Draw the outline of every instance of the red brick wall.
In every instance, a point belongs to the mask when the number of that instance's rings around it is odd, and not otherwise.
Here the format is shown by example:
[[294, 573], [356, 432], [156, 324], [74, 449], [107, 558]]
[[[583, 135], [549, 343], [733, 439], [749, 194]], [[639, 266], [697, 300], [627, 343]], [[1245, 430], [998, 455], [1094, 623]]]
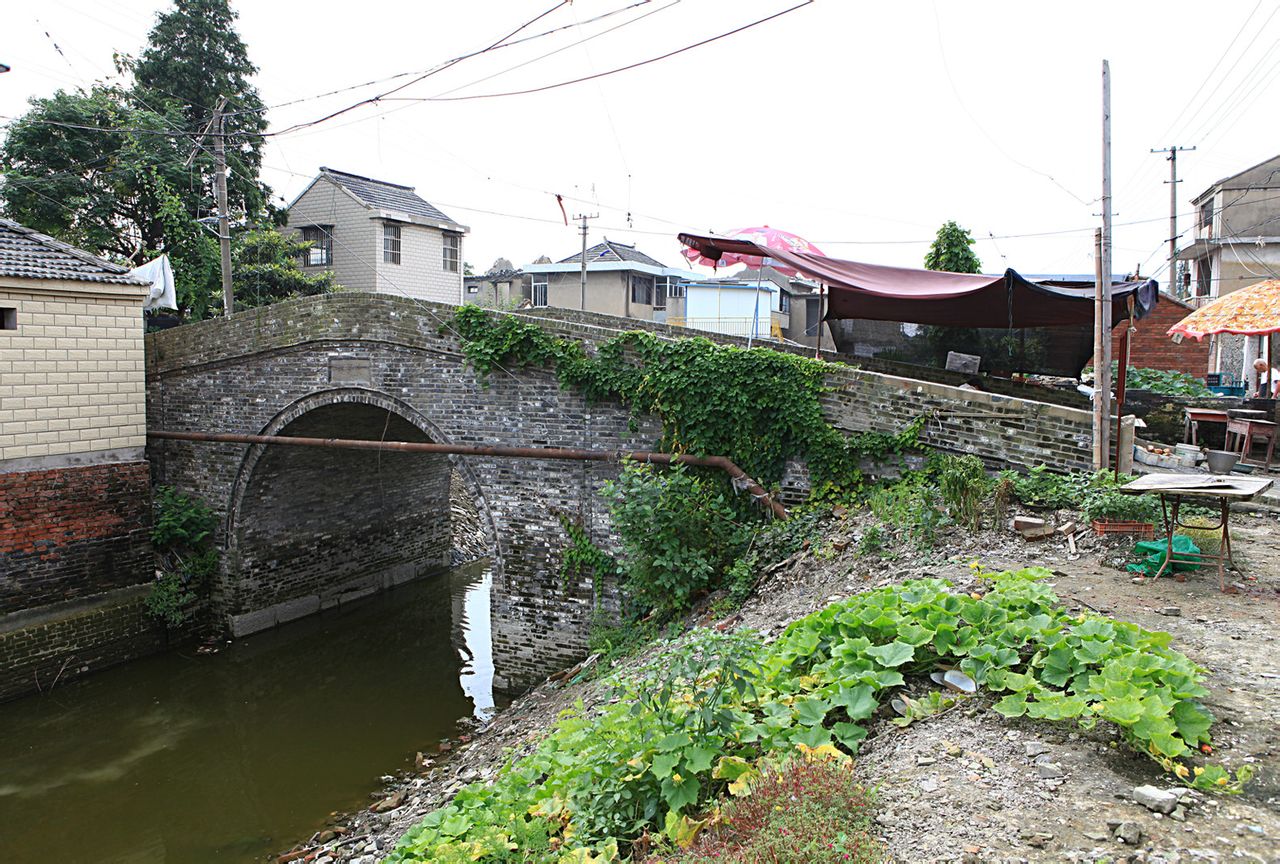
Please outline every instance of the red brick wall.
[[154, 571], [150, 543], [150, 487], [148, 463], [134, 462], [0, 474], [0, 614], [36, 607], [150, 581]]
[[[1159, 301], [1151, 315], [1136, 323], [1137, 332], [1131, 335], [1130, 367], [1182, 372], [1201, 378], [1207, 373], [1209, 361], [1210, 344], [1208, 339], [1198, 342], [1192, 338], [1176, 344], [1167, 333], [1168, 329], [1194, 310], [1161, 291]], [[1123, 328], [1117, 328], [1113, 334], [1112, 357], [1119, 361]]]

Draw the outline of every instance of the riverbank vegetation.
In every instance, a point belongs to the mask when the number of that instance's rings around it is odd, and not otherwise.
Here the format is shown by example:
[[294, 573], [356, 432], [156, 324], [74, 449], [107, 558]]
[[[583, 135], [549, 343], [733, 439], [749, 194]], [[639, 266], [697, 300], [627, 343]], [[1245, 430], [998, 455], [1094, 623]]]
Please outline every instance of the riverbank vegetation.
[[[749, 595], [761, 574], [804, 549], [819, 559], [830, 552], [825, 528], [840, 513], [867, 506], [879, 522], [862, 535], [855, 553], [885, 558], [888, 548], [930, 549], [941, 530], [979, 531], [999, 524], [1011, 503], [1106, 510], [1142, 501], [1117, 494], [1115, 479], [1101, 475], [988, 474], [978, 458], [932, 454], [893, 481], [876, 481], [863, 473], [867, 458], [898, 464], [914, 446], [924, 418], [897, 434], [844, 435], [825, 422], [821, 409], [826, 363], [763, 349], [745, 350], [697, 339], [669, 343], [645, 333], [622, 333], [588, 356], [580, 344], [552, 337], [532, 322], [467, 308], [452, 322], [477, 372], [528, 363], [551, 366], [565, 385], [659, 418], [666, 450], [728, 456], [764, 484], [777, 488], [789, 459], [807, 464], [813, 486], [808, 501], [783, 522], [770, 522], [732, 493], [722, 478], [692, 469], [629, 465], [606, 490], [619, 548], [606, 552], [570, 522], [566, 575], [586, 569], [621, 582], [627, 628], [597, 631], [592, 646], [613, 657], [658, 638], [647, 664], [614, 664], [602, 703], [567, 711], [532, 753], [502, 766], [491, 784], [472, 783], [404, 836], [388, 861], [562, 862], [752, 860], [883, 860], [884, 852], [866, 830], [873, 798], [847, 764], [872, 724], [888, 715], [892, 693], [935, 672], [956, 671], [972, 684], [969, 692], [944, 698], [983, 700], [1000, 716], [1106, 729], [1186, 785], [1203, 790], [1237, 792], [1250, 774], [1199, 761], [1209, 748], [1212, 717], [1202, 704], [1204, 671], [1170, 647], [1170, 636], [1098, 614], [1071, 615], [1045, 583], [1049, 570], [1028, 568], [989, 573], [973, 565], [986, 590], [962, 594], [944, 579], [917, 579], [864, 592], [795, 621], [772, 643], [753, 632], [698, 628], [682, 633], [682, 615], [701, 602], [722, 613]], [[843, 788], [853, 809], [763, 806], [777, 790], [810, 779], [816, 789]], [[833, 844], [816, 855], [810, 840]]]
[[698, 629], [669, 644], [645, 666], [616, 674], [605, 683], [612, 695], [597, 708], [568, 711], [531, 755], [505, 764], [491, 785], [470, 784], [403, 838], [390, 862], [451, 861], [604, 862], [690, 846], [699, 833], [722, 822], [731, 800], [748, 794], [798, 758], [851, 756], [891, 691], [933, 671], [958, 668], [973, 680], [999, 713], [1091, 728], [1102, 722], [1189, 787], [1234, 792], [1249, 777], [1246, 768], [1233, 775], [1214, 763], [1196, 764], [1201, 746], [1209, 744], [1212, 715], [1201, 705], [1203, 672], [1169, 645], [1169, 636], [1098, 615], [1071, 616], [1043, 582], [1049, 571], [1029, 569], [981, 574], [989, 587], [984, 593], [959, 594], [943, 579], [913, 580], [837, 602], [792, 624], [778, 640], [767, 644], [755, 633]]
[[217, 566], [218, 559], [212, 536], [216, 523], [216, 516], [203, 502], [180, 494], [171, 487], [161, 486], [155, 489], [153, 505], [152, 545], [157, 557], [157, 576], [144, 602], [149, 614], [170, 629], [177, 629], [189, 621], [198, 602]]

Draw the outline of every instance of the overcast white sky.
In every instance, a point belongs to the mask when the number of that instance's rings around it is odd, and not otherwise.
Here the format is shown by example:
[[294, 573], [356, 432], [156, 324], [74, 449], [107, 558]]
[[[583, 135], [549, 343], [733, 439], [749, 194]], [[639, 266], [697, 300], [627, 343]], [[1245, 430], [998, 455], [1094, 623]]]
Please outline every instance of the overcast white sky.
[[[1188, 201], [1215, 180], [1275, 155], [1280, 38], [1277, 0], [1048, 3], [820, 0], [773, 21], [646, 67], [543, 93], [455, 102], [386, 102], [270, 141], [264, 178], [284, 201], [291, 200], [322, 165], [416, 186], [419, 194], [471, 229], [464, 257], [482, 272], [500, 255], [522, 265], [539, 256], [566, 257], [580, 244], [575, 226], [564, 227], [553, 193], [564, 194], [569, 214], [599, 211], [590, 236], [631, 242], [668, 264], [680, 264], [676, 232], [769, 224], [808, 237], [831, 256], [918, 267], [937, 226], [951, 218], [972, 230], [986, 271], [1012, 266], [1025, 273], [1092, 273], [1092, 238], [1101, 186], [1101, 60], [1112, 64], [1115, 270], [1163, 275], [1168, 235], [1168, 163], [1148, 150], [1174, 144], [1199, 148], [1179, 157], [1180, 232], [1193, 224]], [[383, 84], [317, 99], [315, 94], [432, 66], [490, 43], [554, 4], [554, 0], [380, 0], [376, 3], [239, 0], [239, 30], [260, 70], [255, 81], [267, 105], [304, 100], [269, 112], [272, 130], [313, 119], [393, 85]], [[659, 55], [792, 6], [800, 0], [653, 0], [606, 19], [465, 61], [402, 92], [399, 96], [473, 95], [523, 89], [591, 74]], [[139, 52], [160, 0], [51, 0], [5, 9], [0, 58], [14, 69], [0, 78], [0, 116], [20, 115], [27, 99], [108, 76], [113, 52]], [[525, 34], [586, 21], [638, 0], [575, 0], [532, 26]]]

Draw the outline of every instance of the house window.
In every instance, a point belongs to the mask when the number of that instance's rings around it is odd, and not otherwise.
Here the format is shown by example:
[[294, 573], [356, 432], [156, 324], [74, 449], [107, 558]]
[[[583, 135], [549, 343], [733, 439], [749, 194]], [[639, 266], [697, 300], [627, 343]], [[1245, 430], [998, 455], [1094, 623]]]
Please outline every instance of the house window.
[[466, 286], [466, 290], [468, 294], [475, 294], [479, 293], [479, 288], [478, 284], [472, 283]]
[[445, 233], [443, 237], [443, 267], [446, 272], [459, 272], [460, 247], [460, 234]]
[[0, 330], [10, 331], [11, 330], [17, 330], [17, 311], [16, 307], [0, 307]]
[[661, 310], [666, 308], [667, 293], [670, 277], [656, 277], [653, 294], [653, 308], [656, 310]]
[[788, 314], [791, 310], [791, 296], [784, 291], [780, 292], [779, 305], [779, 311], [783, 314]]
[[304, 253], [304, 265], [309, 266], [327, 266], [332, 264], [332, 235], [330, 230], [332, 226], [311, 226], [302, 228], [302, 239], [310, 244], [310, 248]]
[[685, 295], [685, 284], [680, 281], [678, 277], [668, 277], [667, 294], [667, 298], [683, 298]]
[[1213, 198], [1211, 197], [1200, 206], [1199, 211], [1199, 227], [1204, 229], [1204, 236], [1208, 237], [1212, 237], [1213, 205]]
[[401, 264], [401, 226], [397, 224], [385, 223], [383, 234], [383, 263]]
[[1203, 297], [1207, 297], [1211, 295], [1211, 266], [1210, 259], [1206, 258], [1197, 259], [1196, 266], [1196, 296]]
[[630, 279], [631, 295], [631, 302], [646, 305], [652, 305], [653, 301], [654, 277], [640, 274], [632, 274]]
[[532, 280], [531, 297], [531, 304], [535, 307], [545, 307], [549, 306], [548, 299], [549, 277], [545, 274], [538, 274], [533, 276]]

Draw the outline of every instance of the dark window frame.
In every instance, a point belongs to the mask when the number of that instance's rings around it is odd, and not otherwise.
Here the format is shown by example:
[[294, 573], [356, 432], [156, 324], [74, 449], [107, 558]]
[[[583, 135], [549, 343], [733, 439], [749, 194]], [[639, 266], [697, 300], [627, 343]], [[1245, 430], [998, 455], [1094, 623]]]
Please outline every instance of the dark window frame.
[[656, 278], [647, 274], [631, 273], [630, 281], [631, 302], [641, 305], [652, 305]]
[[18, 327], [17, 307], [0, 307], [0, 331], [16, 331]]
[[[303, 265], [309, 267], [318, 267], [331, 266], [333, 262], [333, 239], [331, 230], [333, 226], [314, 225], [301, 228], [302, 239], [312, 245], [303, 253]], [[320, 253], [317, 260], [316, 252]]]

